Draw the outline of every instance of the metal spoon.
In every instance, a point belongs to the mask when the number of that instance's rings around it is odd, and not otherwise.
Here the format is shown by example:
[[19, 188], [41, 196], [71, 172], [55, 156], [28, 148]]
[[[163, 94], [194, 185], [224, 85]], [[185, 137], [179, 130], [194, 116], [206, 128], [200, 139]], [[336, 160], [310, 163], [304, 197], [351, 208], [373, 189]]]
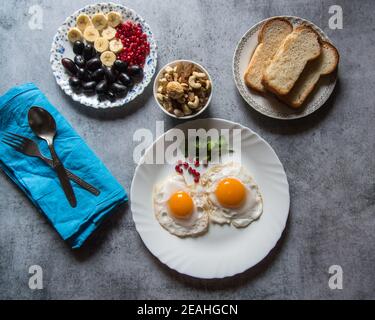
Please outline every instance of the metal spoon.
[[36, 136], [46, 141], [48, 145], [52, 158], [53, 163], [53, 167], [57, 173], [60, 182], [63, 190], [69, 202], [72, 207], [76, 207], [77, 204], [75, 195], [65, 170], [54, 149], [53, 142], [56, 132], [56, 124], [54, 119], [49, 112], [42, 108], [33, 106], [29, 109], [28, 116], [28, 120], [30, 127]]

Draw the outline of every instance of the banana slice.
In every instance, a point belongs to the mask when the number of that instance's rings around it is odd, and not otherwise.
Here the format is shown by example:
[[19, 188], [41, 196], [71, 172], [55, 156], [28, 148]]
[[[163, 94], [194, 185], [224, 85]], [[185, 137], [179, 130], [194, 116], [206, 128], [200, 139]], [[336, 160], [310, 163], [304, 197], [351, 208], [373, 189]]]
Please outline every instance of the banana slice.
[[102, 33], [102, 37], [108, 40], [112, 40], [115, 36], [116, 34], [116, 30], [110, 26], [109, 26], [103, 30]]
[[123, 48], [123, 45], [121, 41], [122, 40], [116, 39], [109, 41], [109, 48], [112, 52], [116, 53], [120, 52]]
[[76, 25], [83, 33], [87, 26], [89, 26], [92, 25], [91, 20], [89, 16], [85, 14], [81, 14], [77, 17], [76, 21]]
[[105, 15], [101, 13], [97, 13], [99, 14], [95, 14], [92, 18], [92, 21], [93, 25], [96, 29], [100, 31], [106, 28], [108, 23], [107, 19]]
[[74, 27], [70, 29], [67, 34], [69, 41], [74, 42], [82, 39], [82, 33], [79, 28]]
[[96, 51], [101, 53], [108, 50], [109, 45], [109, 41], [106, 39], [102, 37], [100, 37], [96, 39], [94, 43], [94, 47]]
[[107, 14], [108, 24], [112, 27], [114, 28], [118, 26], [122, 21], [122, 15], [120, 13], [112, 11]]
[[96, 39], [99, 38], [99, 33], [97, 29], [96, 30], [94, 26], [88, 26], [85, 30], [83, 35], [85, 40], [89, 42], [95, 42]]
[[100, 57], [101, 62], [106, 66], [111, 67], [114, 63], [116, 59], [116, 55], [112, 52], [110, 51], [106, 51], [102, 53]]

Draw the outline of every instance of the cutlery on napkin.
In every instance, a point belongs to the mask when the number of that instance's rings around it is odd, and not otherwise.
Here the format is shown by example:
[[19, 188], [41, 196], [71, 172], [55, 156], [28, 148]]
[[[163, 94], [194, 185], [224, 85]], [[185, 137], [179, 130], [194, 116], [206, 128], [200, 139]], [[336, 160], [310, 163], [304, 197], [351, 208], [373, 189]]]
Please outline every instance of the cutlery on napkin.
[[[0, 97], [0, 139], [2, 139], [5, 132], [12, 132], [22, 136], [29, 137], [33, 135], [28, 123], [28, 111], [34, 105], [39, 106], [46, 110], [52, 115], [56, 122], [57, 133], [54, 144], [57, 152], [65, 167], [69, 169], [82, 179], [95, 186], [101, 192], [97, 197], [82, 188], [77, 184], [72, 184], [73, 192], [79, 200], [75, 208], [71, 207], [64, 194], [55, 171], [49, 166], [40, 165], [40, 159], [33, 157], [27, 157], [4, 143], [0, 143], [0, 167], [23, 191], [39, 211], [43, 213], [63, 239], [67, 241], [72, 248], [79, 248], [100, 224], [106, 218], [121, 204], [128, 200], [127, 193], [93, 152], [59, 112], [54, 107], [34, 84], [28, 83], [11, 89]], [[46, 144], [39, 144], [40, 151], [44, 154], [49, 151]]]
[[[53, 161], [47, 157], [43, 156], [36, 142], [26, 137], [22, 136], [9, 132], [5, 132], [3, 137], [2, 142], [13, 148], [17, 151], [26, 155], [39, 158], [45, 162], [45, 163], [51, 167], [53, 167]], [[65, 168], [68, 178], [75, 182], [83, 188], [90, 192], [96, 196], [100, 195], [100, 191]]]
[[52, 168], [56, 171], [59, 181], [67, 199], [72, 207], [76, 207], [77, 203], [77, 200], [63, 164], [60, 160], [55, 150], [54, 141], [57, 131], [55, 119], [53, 117], [48, 111], [40, 107], [32, 106], [28, 112], [28, 122], [31, 129], [37, 137], [41, 139], [46, 141], [50, 152], [52, 157], [53, 164]]

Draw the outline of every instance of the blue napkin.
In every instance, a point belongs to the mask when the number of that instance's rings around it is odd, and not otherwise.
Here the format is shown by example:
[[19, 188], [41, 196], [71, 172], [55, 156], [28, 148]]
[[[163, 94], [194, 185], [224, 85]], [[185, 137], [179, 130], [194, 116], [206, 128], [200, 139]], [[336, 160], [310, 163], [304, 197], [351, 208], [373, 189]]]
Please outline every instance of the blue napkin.
[[38, 210], [44, 214], [64, 240], [68, 241], [72, 248], [78, 248], [107, 216], [119, 205], [127, 201], [127, 195], [124, 189], [115, 179], [108, 170], [59, 112], [53, 107], [40, 90], [32, 82], [11, 89], [0, 98], [0, 140], [5, 132], [17, 133], [32, 139], [37, 142], [43, 154], [50, 158], [50, 154], [46, 143], [35, 136], [29, 127], [27, 117], [28, 111], [31, 106], [39, 106], [50, 112], [56, 121], [57, 129], [54, 145], [59, 158], [67, 169], [100, 190], [100, 196], [95, 196], [71, 181], [77, 200], [77, 208], [71, 208], [62, 189], [55, 171], [38, 158], [24, 155], [0, 141], [0, 166], [7, 175], [22, 189]]

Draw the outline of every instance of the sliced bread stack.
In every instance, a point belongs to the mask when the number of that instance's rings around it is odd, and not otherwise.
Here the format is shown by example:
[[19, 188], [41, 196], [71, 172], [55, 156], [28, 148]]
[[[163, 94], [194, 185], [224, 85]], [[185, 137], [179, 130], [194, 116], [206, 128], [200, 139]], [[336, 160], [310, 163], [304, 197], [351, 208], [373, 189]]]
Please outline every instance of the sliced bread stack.
[[252, 56], [244, 77], [246, 85], [252, 89], [262, 93], [269, 91], [274, 93], [283, 101], [293, 108], [297, 108], [301, 107], [308, 96], [313, 90], [319, 79], [322, 75], [326, 75], [333, 72], [337, 67], [339, 60], [339, 55], [336, 49], [332, 44], [322, 41], [319, 36], [310, 26], [304, 25], [299, 26], [294, 29], [288, 20], [280, 18], [275, 18], [267, 21], [261, 28], [258, 39], [258, 45]]

